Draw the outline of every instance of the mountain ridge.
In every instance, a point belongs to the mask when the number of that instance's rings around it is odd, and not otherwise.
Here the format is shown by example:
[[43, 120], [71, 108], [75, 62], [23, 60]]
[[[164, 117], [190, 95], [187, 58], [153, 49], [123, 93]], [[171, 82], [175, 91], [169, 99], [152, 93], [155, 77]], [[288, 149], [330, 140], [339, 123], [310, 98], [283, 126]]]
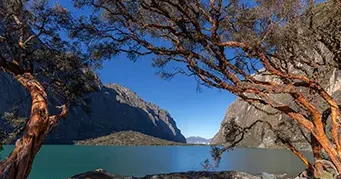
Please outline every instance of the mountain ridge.
[[146, 134], [141, 133], [134, 131], [120, 131], [122, 132], [118, 132], [110, 134], [106, 136], [84, 140], [78, 141], [74, 143], [77, 145], [87, 145], [116, 146], [142, 146], [159, 145], [163, 146], [176, 145], [186, 145], [185, 143], [181, 143], [177, 142], [169, 141], [162, 139], [146, 135]]
[[[211, 142], [212, 145], [219, 145], [225, 143], [224, 137], [225, 133], [224, 125], [229, 124], [232, 120], [238, 125], [242, 127], [248, 126], [254, 122], [258, 120], [263, 120], [268, 122], [275, 128], [281, 124], [285, 124], [286, 130], [290, 133], [290, 137], [294, 146], [300, 150], [311, 150], [309, 143], [304, 139], [297, 123], [284, 114], [279, 113], [275, 113], [271, 116], [263, 111], [273, 112], [273, 109], [269, 107], [262, 107], [262, 111], [257, 109], [241, 99], [237, 98], [237, 100], [229, 105], [226, 111], [225, 116], [221, 123], [221, 126], [218, 132], [216, 133]], [[241, 142], [236, 146], [241, 147], [271, 148], [286, 148], [283, 144], [277, 142], [275, 135], [271, 130], [269, 130], [267, 124], [258, 124], [250, 130]], [[326, 78], [325, 90], [335, 98], [340, 105], [341, 103], [341, 70], [334, 69]], [[284, 96], [279, 96], [276, 99], [287, 102], [291, 99]], [[319, 108], [323, 109], [323, 102], [319, 102], [317, 99], [316, 104]]]
[[[171, 141], [185, 143], [186, 139], [181, 133], [181, 131], [177, 128], [176, 123], [169, 113], [150, 102], [146, 102], [130, 89], [116, 84], [104, 84], [98, 79], [89, 85], [95, 85], [98, 90], [88, 93], [82, 98], [84, 100], [75, 102], [69, 109], [69, 114], [67, 118], [60, 121], [58, 125], [47, 137], [45, 144], [72, 144], [76, 141], [105, 136], [115, 132], [132, 130], [155, 137]], [[17, 117], [28, 117], [30, 113], [30, 107], [31, 105], [30, 98], [26, 90], [14, 79], [9, 75], [0, 71], [0, 99], [0, 130], [11, 131], [14, 127], [4, 121], [2, 116], [6, 112], [15, 110]], [[52, 95], [48, 95], [49, 109], [52, 113], [56, 111], [55, 106], [60, 105], [59, 99]]]

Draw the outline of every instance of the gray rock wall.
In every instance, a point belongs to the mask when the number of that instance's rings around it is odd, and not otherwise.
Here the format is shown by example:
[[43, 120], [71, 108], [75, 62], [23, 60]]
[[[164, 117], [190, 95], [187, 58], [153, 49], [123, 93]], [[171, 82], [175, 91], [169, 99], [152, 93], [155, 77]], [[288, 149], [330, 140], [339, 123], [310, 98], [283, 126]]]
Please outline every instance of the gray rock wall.
[[[269, 107], [262, 108], [264, 111], [259, 110], [240, 99], [238, 99], [228, 107], [224, 118], [221, 124], [221, 128], [213, 138], [210, 144], [221, 144], [225, 143], [224, 132], [225, 129], [222, 126], [232, 120], [235, 120], [237, 124], [243, 127], [248, 126], [257, 120], [267, 121], [273, 126], [277, 128], [279, 124], [283, 124], [283, 121], [287, 126], [288, 130], [294, 131], [290, 137], [291, 140], [295, 141], [294, 144], [297, 148], [305, 150], [310, 150], [309, 145], [304, 139], [295, 122], [286, 115], [278, 113]], [[239, 146], [244, 147], [250, 147], [273, 148], [280, 148], [284, 147], [280, 143], [276, 143], [276, 138], [273, 132], [269, 130], [266, 125], [260, 124], [255, 126], [239, 145]], [[327, 86], [326, 89], [329, 93], [333, 95], [336, 100], [341, 104], [341, 71], [337, 70], [333, 70], [325, 81]], [[280, 101], [284, 101], [288, 102], [293, 99], [287, 96], [284, 95], [275, 97]], [[321, 109], [325, 109], [325, 105], [323, 104], [322, 100], [316, 100], [315, 105]]]
[[[98, 137], [108, 135], [114, 132], [121, 131], [132, 130], [163, 139], [179, 142], [186, 142], [185, 138], [177, 127], [175, 122], [169, 113], [153, 104], [144, 101], [133, 92], [126, 88], [118, 85], [103, 85], [99, 84], [99, 90], [91, 93], [84, 97], [86, 104], [75, 104], [70, 108], [68, 117], [60, 122], [58, 126], [47, 138], [46, 143], [51, 144], [71, 144], [75, 141]], [[30, 99], [29, 95], [24, 88], [4, 72], [0, 72], [0, 116], [9, 111], [16, 111], [19, 117], [28, 117], [30, 112]], [[52, 113], [57, 105], [61, 105], [57, 98], [49, 95], [49, 107]], [[11, 130], [11, 126], [5, 124], [2, 118], [0, 118], [0, 128], [7, 130]]]

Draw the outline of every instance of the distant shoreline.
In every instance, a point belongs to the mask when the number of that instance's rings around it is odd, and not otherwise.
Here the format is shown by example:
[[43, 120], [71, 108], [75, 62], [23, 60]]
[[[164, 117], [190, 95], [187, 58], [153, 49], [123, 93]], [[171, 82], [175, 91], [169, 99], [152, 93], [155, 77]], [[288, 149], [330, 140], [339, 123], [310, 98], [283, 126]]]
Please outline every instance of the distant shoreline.
[[101, 146], [209, 146], [211, 145], [201, 144], [193, 144], [176, 142], [158, 138], [134, 131], [121, 131], [123, 132], [119, 132], [113, 133], [109, 135], [96, 138], [88, 139], [74, 142], [74, 145], [82, 145]]

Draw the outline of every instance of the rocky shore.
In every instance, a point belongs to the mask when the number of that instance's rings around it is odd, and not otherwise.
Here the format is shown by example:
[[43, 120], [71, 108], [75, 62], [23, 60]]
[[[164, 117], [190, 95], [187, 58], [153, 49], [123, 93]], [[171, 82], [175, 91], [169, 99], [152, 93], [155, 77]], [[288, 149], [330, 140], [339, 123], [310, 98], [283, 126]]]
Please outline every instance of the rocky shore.
[[212, 172], [210, 171], [194, 171], [174, 173], [164, 174], [146, 175], [148, 176], [140, 177], [122, 176], [111, 174], [101, 169], [98, 169], [98, 170], [87, 172], [80, 174], [74, 176], [68, 179], [286, 179], [285, 174], [281, 175], [276, 175], [264, 173], [262, 173], [258, 175], [251, 175], [243, 172], [235, 171]]

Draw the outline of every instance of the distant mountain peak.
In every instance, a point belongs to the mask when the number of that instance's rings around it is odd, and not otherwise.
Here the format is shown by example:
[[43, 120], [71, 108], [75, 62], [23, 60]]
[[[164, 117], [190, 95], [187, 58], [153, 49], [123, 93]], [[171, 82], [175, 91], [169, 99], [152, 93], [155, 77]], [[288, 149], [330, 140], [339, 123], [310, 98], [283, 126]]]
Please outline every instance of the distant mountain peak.
[[208, 144], [206, 145], [210, 144], [211, 140], [212, 139], [208, 139], [198, 136], [191, 136], [186, 138], [187, 143], [192, 144]]

